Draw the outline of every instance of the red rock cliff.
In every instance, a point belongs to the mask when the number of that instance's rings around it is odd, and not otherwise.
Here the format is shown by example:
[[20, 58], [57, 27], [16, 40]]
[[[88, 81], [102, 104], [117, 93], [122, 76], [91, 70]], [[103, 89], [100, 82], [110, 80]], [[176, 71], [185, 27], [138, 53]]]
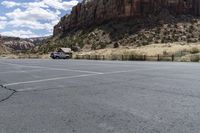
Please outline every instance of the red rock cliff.
[[171, 12], [175, 14], [184, 14], [189, 13], [195, 15], [200, 15], [200, 0], [84, 0], [83, 2], [74, 7], [73, 8], [70, 15], [67, 15], [61, 18], [60, 22], [54, 27], [54, 35], [60, 34], [64, 32], [67, 32], [73, 29], [77, 29], [83, 27], [92, 26], [90, 25], [100, 24], [105, 21], [108, 21], [112, 19], [117, 19], [131, 17], [131, 18], [144, 17], [149, 14], [155, 14], [159, 12], [159, 11], [163, 9], [167, 9]]

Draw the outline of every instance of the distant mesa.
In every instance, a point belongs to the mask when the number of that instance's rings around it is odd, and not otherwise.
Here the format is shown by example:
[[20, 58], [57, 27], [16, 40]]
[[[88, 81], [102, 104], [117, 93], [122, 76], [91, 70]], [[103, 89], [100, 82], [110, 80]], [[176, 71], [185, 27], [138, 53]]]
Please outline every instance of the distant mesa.
[[38, 45], [42, 45], [44, 41], [48, 39], [50, 37], [46, 37], [30, 38], [25, 38], [27, 39], [16, 37], [4, 36], [0, 35], [0, 53], [10, 53], [23, 52], [31, 49], [32, 48], [33, 48]]

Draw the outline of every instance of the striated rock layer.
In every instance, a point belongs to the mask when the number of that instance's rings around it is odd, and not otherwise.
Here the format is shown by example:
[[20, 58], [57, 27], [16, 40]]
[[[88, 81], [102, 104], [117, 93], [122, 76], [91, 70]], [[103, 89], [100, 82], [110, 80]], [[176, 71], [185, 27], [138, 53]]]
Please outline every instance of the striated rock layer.
[[178, 14], [190, 14], [198, 16], [200, 15], [200, 0], [85, 0], [81, 3], [80, 3], [74, 7], [73, 8], [70, 15], [67, 15], [61, 18], [60, 22], [54, 27], [54, 36], [58, 34], [61, 34], [76, 29], [102, 23], [109, 20], [114, 19], [131, 18], [144, 17], [150, 14], [155, 14], [159, 12], [164, 9], [168, 9], [171, 13]]
[[29, 50], [38, 45], [44, 44], [43, 43], [47, 38], [48, 40], [48, 37], [44, 37], [32, 38], [23, 39], [23, 38], [16, 37], [2, 36], [0, 34], [0, 54], [3, 53], [4, 53], [21, 52]]

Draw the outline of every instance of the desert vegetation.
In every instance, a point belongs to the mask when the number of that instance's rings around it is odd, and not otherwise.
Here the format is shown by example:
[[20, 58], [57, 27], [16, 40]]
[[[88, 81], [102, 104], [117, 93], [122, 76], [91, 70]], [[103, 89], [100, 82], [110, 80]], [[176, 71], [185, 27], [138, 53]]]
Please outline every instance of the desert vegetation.
[[170, 61], [174, 61], [195, 62], [199, 62], [200, 58], [200, 44], [195, 43], [191, 44], [183, 43], [170, 43], [166, 44], [152, 44], [147, 46], [135, 47], [121, 47], [117, 49], [113, 48], [97, 50], [93, 51], [83, 52], [79, 52], [74, 54], [74, 58], [81, 59], [91, 59], [110, 60], [147, 60]]
[[139, 59], [154, 60], [171, 60], [173, 55], [175, 61], [198, 61], [200, 49], [200, 18], [189, 15], [174, 16], [170, 14], [165, 11], [156, 16], [151, 15], [145, 18], [131, 19], [111, 21], [99, 25], [84, 29], [76, 30], [69, 32], [65, 34], [55, 36], [48, 40], [45, 45], [40, 46], [34, 49], [36, 53], [45, 54], [51, 51], [56, 51], [60, 47], [71, 47], [75, 51], [74, 58], [94, 59], [98, 58], [99, 59], [126, 60], [141, 60]]

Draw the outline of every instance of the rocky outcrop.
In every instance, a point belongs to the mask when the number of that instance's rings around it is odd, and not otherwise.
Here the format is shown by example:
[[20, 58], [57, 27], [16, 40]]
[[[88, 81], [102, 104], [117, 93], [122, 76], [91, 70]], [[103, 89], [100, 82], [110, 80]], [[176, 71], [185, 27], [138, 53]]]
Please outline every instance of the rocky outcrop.
[[47, 38], [48, 37], [32, 38], [24, 39], [16, 37], [0, 36], [0, 53], [6, 53], [21, 52], [29, 50], [38, 45], [43, 44], [43, 40], [44, 42]]
[[132, 18], [144, 17], [150, 14], [155, 14], [159, 12], [164, 9], [168, 9], [171, 13], [176, 14], [187, 14], [200, 15], [200, 1], [198, 0], [84, 0], [83, 2], [74, 7], [73, 8], [70, 15], [67, 15], [61, 18], [60, 22], [54, 27], [54, 36], [67, 32], [81, 28], [99, 24], [103, 23], [103, 22], [115, 19]]
[[3, 40], [0, 34], [0, 53], [6, 53], [7, 52], [4, 45], [3, 44]]
[[5, 41], [3, 45], [9, 49], [9, 51], [13, 52], [22, 51], [28, 50], [34, 47], [35, 45], [33, 43], [25, 41], [6, 41], [6, 43]]

